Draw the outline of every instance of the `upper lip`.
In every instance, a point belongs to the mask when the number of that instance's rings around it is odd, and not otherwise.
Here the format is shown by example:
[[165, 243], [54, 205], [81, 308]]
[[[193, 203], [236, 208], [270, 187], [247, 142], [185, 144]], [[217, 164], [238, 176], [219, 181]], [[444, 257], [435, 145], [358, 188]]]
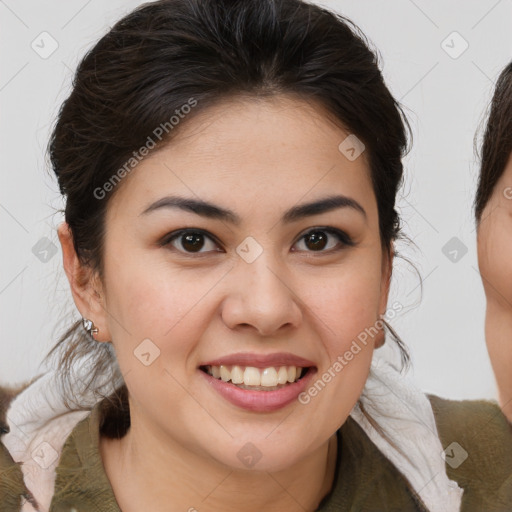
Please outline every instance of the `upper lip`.
[[286, 366], [309, 367], [315, 366], [313, 362], [290, 353], [256, 354], [258, 353], [237, 353], [221, 357], [201, 364], [200, 366], [228, 366], [233, 365], [244, 366], [248, 366], [260, 368], [265, 368], [275, 366]]

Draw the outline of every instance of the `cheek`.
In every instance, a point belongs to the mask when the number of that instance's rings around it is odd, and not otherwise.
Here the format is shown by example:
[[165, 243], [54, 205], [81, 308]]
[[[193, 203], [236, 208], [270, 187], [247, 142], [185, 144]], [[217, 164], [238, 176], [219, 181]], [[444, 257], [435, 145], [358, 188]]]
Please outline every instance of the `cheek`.
[[[359, 347], [354, 347], [353, 352], [359, 354], [364, 357], [353, 357], [358, 361], [350, 364], [352, 368], [369, 364], [363, 353], [373, 346], [373, 342], [378, 332], [376, 325], [379, 318], [379, 309], [381, 298], [381, 284], [380, 259], [372, 257], [367, 260], [361, 255], [348, 264], [333, 271], [330, 277], [324, 277], [320, 284], [314, 287], [314, 279], [310, 278], [303, 283], [303, 290], [306, 295], [308, 289], [316, 291], [307, 295], [307, 309], [314, 313], [312, 322], [316, 325], [323, 340], [330, 364], [351, 349], [354, 339], [358, 341]], [[348, 353], [348, 358], [352, 359], [352, 355]]]
[[[330, 299], [323, 299], [326, 307], [318, 310], [318, 315], [324, 320], [325, 326], [331, 333], [332, 345], [330, 350], [344, 350], [346, 345], [353, 339], [358, 337], [363, 332], [374, 325], [378, 318], [378, 309], [380, 296], [374, 282], [373, 289], [369, 289], [370, 283], [366, 286], [359, 280], [355, 282], [349, 279], [344, 279], [330, 288]], [[318, 300], [315, 304], [321, 304], [323, 300]]]
[[512, 259], [510, 256], [512, 253], [512, 216], [503, 211], [497, 210], [485, 220], [485, 224], [480, 227], [478, 238], [478, 253], [479, 265], [485, 291], [488, 300], [495, 301], [506, 304], [512, 303]]
[[[172, 270], [168, 265], [134, 253], [132, 257], [124, 259], [122, 263], [113, 259], [105, 262], [105, 275], [107, 276], [109, 327], [119, 360], [124, 370], [130, 369], [136, 361], [133, 356], [142, 342], [149, 339], [161, 353], [170, 352], [173, 359], [183, 361], [194, 347], [192, 341], [198, 339], [200, 329], [204, 328], [200, 321], [205, 315], [201, 305], [208, 293], [222, 277], [222, 272], [216, 271], [205, 274], [189, 269]], [[155, 359], [154, 369], [163, 366], [164, 358]]]

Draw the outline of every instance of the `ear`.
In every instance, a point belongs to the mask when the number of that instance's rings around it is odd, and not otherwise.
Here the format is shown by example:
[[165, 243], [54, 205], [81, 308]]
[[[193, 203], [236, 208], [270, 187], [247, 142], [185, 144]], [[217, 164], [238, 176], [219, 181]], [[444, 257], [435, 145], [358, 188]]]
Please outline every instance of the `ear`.
[[63, 266], [68, 279], [75, 304], [82, 317], [91, 320], [98, 329], [98, 333], [93, 335], [94, 339], [101, 342], [107, 342], [111, 341], [110, 335], [107, 324], [107, 311], [105, 306], [104, 295], [101, 282], [96, 272], [89, 267], [82, 265], [76, 253], [74, 246], [72, 233], [67, 222], [62, 222], [58, 228], [58, 235], [62, 250]]
[[[381, 286], [380, 285], [381, 293], [379, 307], [379, 319], [386, 313], [391, 280], [394, 255], [394, 249], [392, 246], [389, 251], [383, 251]], [[385, 342], [385, 334], [384, 329], [380, 329], [375, 338], [374, 347], [379, 349]]]

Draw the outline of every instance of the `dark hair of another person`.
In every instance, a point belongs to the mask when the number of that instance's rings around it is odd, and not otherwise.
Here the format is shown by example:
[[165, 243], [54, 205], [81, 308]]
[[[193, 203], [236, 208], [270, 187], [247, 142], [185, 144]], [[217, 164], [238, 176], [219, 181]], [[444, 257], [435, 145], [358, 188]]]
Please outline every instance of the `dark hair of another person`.
[[482, 144], [480, 160], [480, 172], [474, 206], [476, 221], [480, 222], [484, 210], [493, 193], [496, 184], [502, 175], [512, 152], [512, 62], [510, 62], [501, 73], [497, 81], [491, 102]]
[[[400, 221], [395, 206], [395, 198], [403, 178], [402, 158], [407, 152], [410, 129], [403, 111], [384, 83], [377, 57], [364, 36], [352, 22], [319, 6], [296, 0], [162, 0], [142, 5], [115, 24], [85, 56], [78, 66], [70, 95], [60, 109], [49, 145], [49, 156], [65, 201], [65, 218], [72, 232], [74, 247], [81, 262], [96, 271], [102, 278], [106, 211], [109, 201], [122, 182], [103, 199], [96, 198], [94, 192], [117, 173], [155, 130], [192, 98], [198, 103], [158, 145], [163, 145], [200, 112], [221, 101], [239, 97], [257, 100], [283, 94], [321, 105], [348, 133], [355, 134], [365, 145], [378, 209], [381, 244], [384, 251], [390, 251], [400, 232]], [[97, 374], [112, 371], [112, 378], [122, 383], [111, 344], [91, 341], [78, 320], [65, 333], [46, 358], [60, 351], [60, 367], [64, 386], [69, 385], [73, 362], [77, 359], [91, 363], [90, 379], [84, 386], [92, 386]], [[403, 362], [408, 362], [407, 351], [393, 329], [387, 326], [401, 350]], [[119, 396], [126, 400], [126, 387], [123, 383]]]

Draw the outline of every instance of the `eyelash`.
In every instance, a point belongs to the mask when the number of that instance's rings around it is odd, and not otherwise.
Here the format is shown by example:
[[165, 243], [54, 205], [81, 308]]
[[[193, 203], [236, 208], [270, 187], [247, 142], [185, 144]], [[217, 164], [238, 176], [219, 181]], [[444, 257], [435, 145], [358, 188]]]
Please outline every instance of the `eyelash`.
[[[316, 232], [321, 232], [336, 236], [339, 240], [340, 246], [328, 250], [312, 251], [305, 251], [309, 252], [322, 254], [323, 253], [331, 254], [340, 251], [347, 247], [351, 247], [355, 245], [354, 241], [344, 232], [338, 229], [330, 227], [317, 227], [309, 230], [298, 239], [296, 243], [305, 239], [306, 236]], [[166, 247], [170, 246], [173, 241], [185, 235], [192, 234], [200, 234], [220, 245], [216, 238], [211, 235], [207, 232], [198, 228], [188, 228], [173, 232], [167, 235], [160, 241], [159, 246]], [[185, 251], [172, 247], [172, 249], [182, 254], [194, 257], [201, 257], [208, 254], [213, 251], [197, 252], [197, 253]]]

